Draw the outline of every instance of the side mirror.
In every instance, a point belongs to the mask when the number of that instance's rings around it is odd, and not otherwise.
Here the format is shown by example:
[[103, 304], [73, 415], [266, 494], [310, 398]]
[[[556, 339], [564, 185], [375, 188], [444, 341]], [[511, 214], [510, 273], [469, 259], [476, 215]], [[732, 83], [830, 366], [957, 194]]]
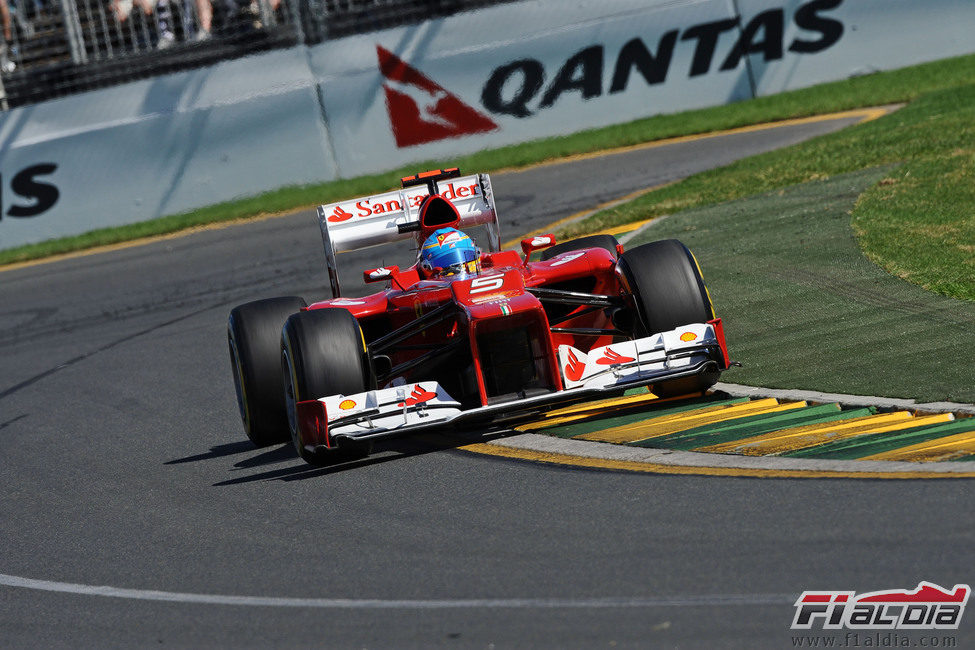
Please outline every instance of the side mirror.
[[368, 283], [388, 280], [392, 280], [400, 271], [399, 267], [394, 265], [389, 267], [381, 267], [364, 271], [363, 276], [364, 282]]
[[527, 264], [532, 252], [550, 247], [556, 244], [556, 240], [553, 234], [547, 234], [524, 239], [521, 242], [521, 247], [525, 255], [524, 264]]

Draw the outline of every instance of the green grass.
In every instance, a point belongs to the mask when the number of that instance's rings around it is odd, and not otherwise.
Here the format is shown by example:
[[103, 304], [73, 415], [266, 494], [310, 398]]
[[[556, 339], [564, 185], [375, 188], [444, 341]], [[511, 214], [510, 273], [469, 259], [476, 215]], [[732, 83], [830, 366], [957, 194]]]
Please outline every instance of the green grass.
[[854, 228], [865, 255], [892, 274], [943, 295], [975, 301], [975, 83], [925, 93], [905, 107], [885, 117], [791, 147], [755, 156], [716, 170], [701, 173], [575, 224], [561, 235], [570, 236], [702, 206], [713, 205], [814, 180], [880, 166], [895, 166], [878, 185], [867, 190], [852, 211]]
[[975, 329], [975, 303], [938, 295], [890, 275], [862, 255], [850, 223], [850, 212], [868, 189], [901, 170], [881, 167], [843, 174], [733, 201], [688, 210], [651, 224], [628, 245], [668, 238], [679, 238], [697, 255], [718, 314], [723, 318], [731, 357], [745, 365], [723, 374], [724, 381], [759, 386], [813, 390], [838, 393], [975, 403], [975, 368], [968, 342]]
[[[906, 163], [864, 194], [853, 213], [853, 226], [861, 246], [870, 259], [894, 275], [940, 294], [975, 301], [975, 149], [972, 138], [972, 124], [967, 124], [966, 142], [959, 138], [958, 147], [953, 149], [949, 142], [944, 149]], [[975, 91], [969, 95], [975, 101]]]
[[[78, 236], [0, 251], [0, 265], [155, 235], [169, 233], [207, 224], [293, 210], [350, 197], [378, 192], [397, 186], [399, 177], [419, 170], [443, 166], [457, 166], [466, 171], [486, 171], [520, 167], [560, 157], [677, 136], [721, 130], [746, 125], [868, 106], [912, 101], [935, 91], [960, 87], [975, 80], [975, 56], [966, 56], [847, 80], [724, 106], [655, 117], [557, 138], [550, 138], [449, 160], [421, 162], [386, 173], [310, 186], [285, 188], [257, 196], [129, 226], [98, 230]], [[618, 211], [582, 226], [577, 232], [594, 229], [602, 223], [617, 223], [739, 196], [741, 191], [750, 193], [807, 179], [811, 173], [831, 173], [795, 169], [793, 174], [772, 174], [764, 186], [745, 184], [719, 192], [713, 184], [724, 182], [720, 176], [694, 178]], [[922, 272], [906, 264], [897, 271], [917, 282]], [[858, 221], [858, 227], [871, 232], [878, 226], [868, 218]], [[887, 259], [880, 244], [876, 254], [878, 260]], [[886, 238], [899, 236], [891, 231]]]

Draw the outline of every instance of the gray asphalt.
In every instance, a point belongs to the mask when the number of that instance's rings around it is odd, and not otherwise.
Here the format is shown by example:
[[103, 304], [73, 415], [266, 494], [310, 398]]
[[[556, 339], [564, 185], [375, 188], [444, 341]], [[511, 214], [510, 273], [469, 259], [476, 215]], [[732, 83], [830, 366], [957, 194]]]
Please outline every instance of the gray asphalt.
[[[0, 575], [160, 592], [277, 598], [353, 599], [348, 605], [287, 607], [161, 602], [0, 586], [0, 647], [458, 647], [792, 647], [792, 600], [803, 589], [868, 590], [915, 587], [920, 579], [947, 586], [971, 581], [975, 537], [971, 524], [971, 481], [857, 481], [678, 477], [563, 468], [475, 455], [443, 439], [404, 440], [381, 446], [366, 460], [325, 468], [307, 467], [285, 446], [255, 451], [243, 437], [235, 408], [225, 337], [226, 314], [238, 302], [283, 293], [325, 298], [325, 281], [315, 218], [307, 213], [0, 274]], [[695, 142], [493, 177], [508, 237], [635, 190], [842, 125], [819, 124]], [[376, 262], [375, 251], [345, 256], [342, 267], [354, 274]], [[958, 648], [975, 643], [971, 620], [957, 634]]]

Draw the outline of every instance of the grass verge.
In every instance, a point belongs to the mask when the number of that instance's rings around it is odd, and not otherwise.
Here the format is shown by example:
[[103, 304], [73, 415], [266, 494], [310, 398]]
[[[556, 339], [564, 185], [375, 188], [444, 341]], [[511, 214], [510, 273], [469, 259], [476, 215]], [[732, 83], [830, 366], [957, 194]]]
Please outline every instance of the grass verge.
[[975, 304], [940, 296], [889, 275], [862, 255], [851, 227], [849, 213], [864, 192], [900, 169], [874, 168], [805, 183], [740, 200], [689, 210], [652, 224], [629, 244], [673, 237], [684, 241], [699, 259], [719, 316], [724, 319], [731, 356], [745, 365], [725, 373], [724, 381], [779, 388], [798, 388], [828, 392], [975, 403], [975, 368], [965, 343], [975, 329]]
[[805, 182], [884, 165], [897, 165], [874, 187], [868, 189], [852, 211], [854, 229], [867, 256], [890, 273], [942, 295], [975, 301], [975, 84], [928, 92], [894, 114], [791, 147], [748, 158], [723, 168], [701, 173], [573, 225], [563, 236], [572, 236], [662, 215], [736, 199]]
[[[659, 116], [557, 138], [552, 138], [511, 146], [445, 161], [423, 162], [382, 174], [309, 186], [289, 187], [253, 197], [128, 226], [98, 230], [82, 235], [0, 251], [0, 265], [12, 263], [150, 236], [165, 234], [208, 224], [288, 211], [359, 195], [382, 191], [396, 186], [400, 177], [422, 168], [458, 166], [465, 170], [488, 171], [520, 167], [573, 154], [596, 151], [677, 136], [715, 131], [758, 123], [813, 115], [867, 106], [911, 101], [929, 92], [963, 85], [975, 78], [975, 56], [966, 56], [847, 80], [724, 106]], [[591, 231], [607, 219], [616, 224], [642, 215], [651, 216], [645, 201], [629, 212], [615, 212], [583, 227]], [[860, 227], [870, 229], [874, 224], [865, 220]]]

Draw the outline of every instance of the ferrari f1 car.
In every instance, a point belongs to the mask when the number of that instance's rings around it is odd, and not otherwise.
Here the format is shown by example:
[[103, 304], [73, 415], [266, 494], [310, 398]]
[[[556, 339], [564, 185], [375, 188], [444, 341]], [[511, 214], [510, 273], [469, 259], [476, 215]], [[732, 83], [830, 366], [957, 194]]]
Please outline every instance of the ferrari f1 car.
[[[491, 180], [486, 173], [462, 177], [457, 169], [427, 172], [402, 179], [403, 189], [319, 207], [318, 214], [333, 298], [308, 305], [299, 297], [270, 298], [238, 306], [230, 313], [228, 335], [237, 400], [246, 434], [258, 447], [291, 440], [301, 458], [316, 465], [343, 450], [368, 448], [372, 441], [441, 427], [508, 425], [538, 416], [555, 406], [621, 393], [626, 389], [648, 386], [661, 397], [706, 390], [730, 364], [722, 328], [693, 255], [679, 240], [658, 241], [626, 250], [610, 235], [594, 235], [557, 244], [552, 234], [522, 239], [520, 253], [502, 250]], [[335, 255], [373, 245], [413, 239], [419, 250], [417, 263], [408, 268], [380, 267], [364, 271], [364, 281], [385, 283], [383, 291], [359, 298], [342, 297]], [[486, 231], [487, 251], [477, 250], [462, 229], [480, 227]], [[430, 262], [439, 259], [457, 262], [441, 267]]]

